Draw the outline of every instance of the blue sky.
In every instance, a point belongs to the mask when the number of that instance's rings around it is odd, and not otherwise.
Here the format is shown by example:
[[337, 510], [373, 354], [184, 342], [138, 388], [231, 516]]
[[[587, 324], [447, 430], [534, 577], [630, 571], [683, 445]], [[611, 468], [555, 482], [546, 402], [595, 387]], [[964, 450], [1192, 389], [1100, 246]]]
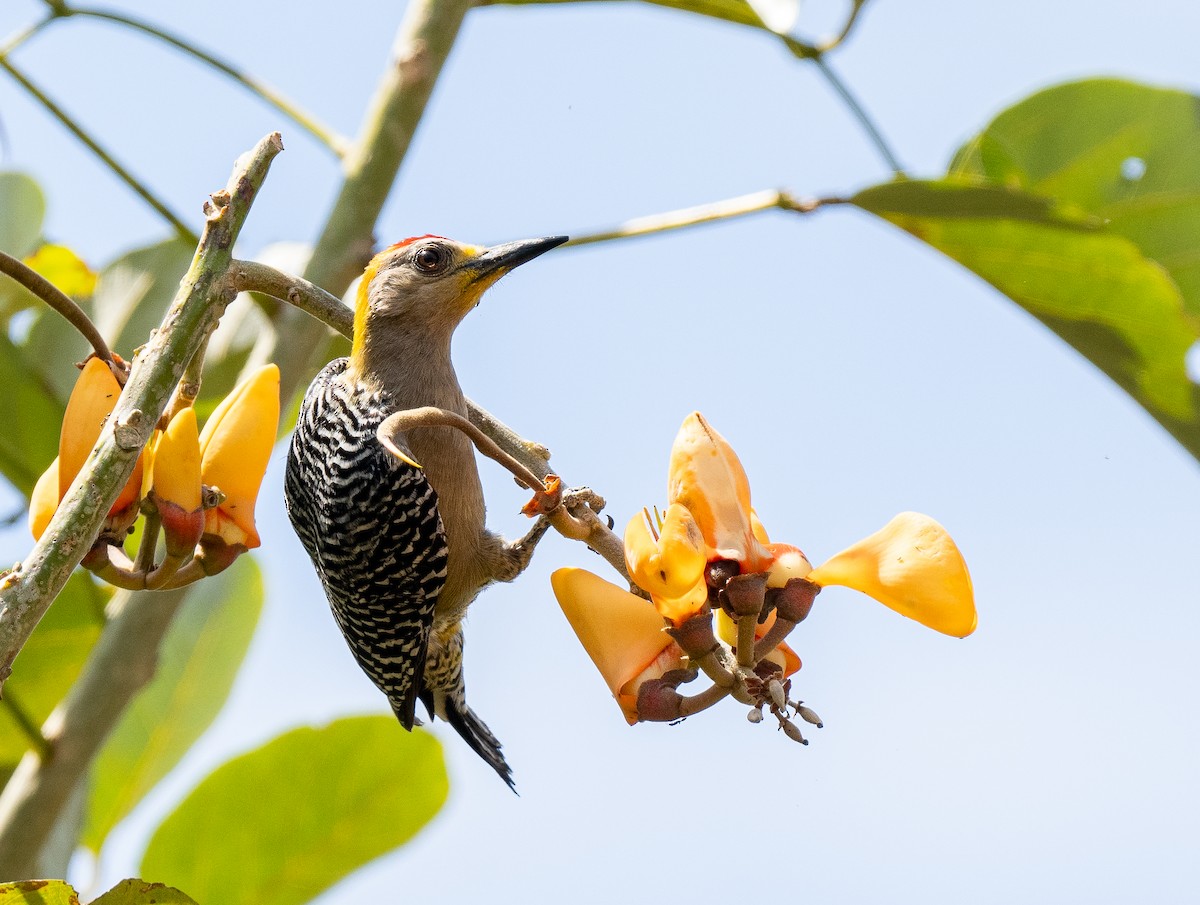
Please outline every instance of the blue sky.
[[[553, 452], [563, 478], [599, 489], [618, 523], [665, 496], [667, 453], [681, 419], [699, 408], [739, 451], [772, 538], [798, 544], [817, 563], [909, 508], [932, 514], [952, 532], [972, 569], [981, 620], [967, 640], [943, 638], [849, 591], [828, 590], [791, 642], [804, 661], [797, 691], [826, 721], [802, 749], [727, 704], [678, 726], [626, 725], [553, 602], [547, 575], [562, 564], [604, 569], [583, 547], [550, 537], [521, 581], [485, 592], [467, 624], [470, 700], [504, 742], [522, 796], [518, 800], [442, 725], [453, 784], [449, 806], [415, 841], [327, 893], [322, 904], [370, 900], [642, 902], [665, 896], [731, 897], [743, 890], [820, 902], [1185, 902], [1195, 891], [1199, 739], [1194, 710], [1200, 486], [1196, 463], [1121, 391], [1009, 301], [917, 241], [859, 212], [835, 208], [804, 219], [776, 213], [655, 238], [550, 253], [499, 284], [459, 330], [454, 355], [466, 393]], [[815, 73], [754, 32], [642, 4], [480, 9], [471, 14], [378, 229], [380, 242], [431, 232], [479, 242], [596, 229], [627, 218], [780, 186], [807, 196], [846, 192], [888, 178], [887, 169]], [[1195, 90], [1198, 13], [1186, 3], [1013, 2], [996, 5], [878, 2], [834, 64], [863, 99], [913, 174], [939, 174], [956, 147], [1007, 105], [1051, 83], [1097, 74]], [[331, 200], [336, 169], [305, 135], [211, 75], [104, 25], [68, 21], [21, 51], [19, 62], [182, 211], [197, 218], [204, 195], [222, 185], [234, 156], [277, 127], [286, 143], [242, 237], [243, 255], [280, 241], [310, 241]], [[212, 766], [293, 726], [387, 707], [350, 658], [283, 512], [278, 460], [258, 506], [269, 597], [264, 619], [226, 711], [178, 771], [115, 838], [102, 870], [114, 879], [132, 872], [147, 829]], [[196, 36], [352, 134], [385, 61], [400, 9], [373, 3], [293, 4], [287, 14], [215, 0], [201, 5], [120, 4]], [[48, 234], [97, 262], [163, 235], [161, 225], [14, 89], [0, 80], [0, 111], [10, 150], [2, 165], [36, 174], [49, 193]], [[493, 528], [517, 534], [523, 496], [502, 471], [483, 466]], [[0, 34], [29, 19], [39, 4], [24, 0], [0, 7]], [[0, 562], [20, 559], [29, 544], [22, 531], [0, 535]]]

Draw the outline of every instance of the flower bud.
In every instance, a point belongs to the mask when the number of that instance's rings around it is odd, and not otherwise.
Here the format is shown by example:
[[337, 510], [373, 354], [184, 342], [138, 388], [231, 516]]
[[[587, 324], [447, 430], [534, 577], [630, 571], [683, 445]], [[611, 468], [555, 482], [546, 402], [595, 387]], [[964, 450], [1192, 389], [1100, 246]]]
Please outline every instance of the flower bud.
[[275, 441], [279, 418], [279, 371], [277, 365], [269, 364], [260, 368], [226, 397], [209, 418], [199, 438], [202, 483], [219, 489], [224, 495], [223, 503], [205, 512], [205, 533], [216, 535], [229, 545], [253, 548], [261, 544], [255, 527], [254, 510], [257, 497]]

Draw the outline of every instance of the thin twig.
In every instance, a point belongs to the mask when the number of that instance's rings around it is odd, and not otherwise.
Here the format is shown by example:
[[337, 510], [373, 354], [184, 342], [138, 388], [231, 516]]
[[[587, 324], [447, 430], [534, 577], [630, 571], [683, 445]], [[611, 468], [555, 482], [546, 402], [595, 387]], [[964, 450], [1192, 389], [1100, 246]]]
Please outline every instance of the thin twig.
[[821, 55], [809, 58], [864, 130], [868, 138], [883, 158], [888, 166], [896, 176], [906, 176], [905, 170], [879, 129], [861, 104], [850, 91], [848, 87], [832, 69], [829, 64]]
[[170, 45], [227, 76], [271, 106], [309, 133], [339, 158], [344, 157], [350, 145], [349, 140], [321, 122], [275, 89], [216, 56], [197, 47], [181, 37], [143, 20], [114, 11], [99, 8], [64, 6], [60, 16], [64, 18], [77, 16], [112, 22], [146, 34]]
[[848, 203], [844, 198], [799, 199], [784, 190], [764, 190], [744, 195], [668, 212], [631, 219], [612, 229], [573, 237], [566, 245], [570, 247], [655, 234], [749, 215], [775, 209], [807, 214], [825, 206]]
[[0, 48], [0, 58], [5, 57], [34, 36], [56, 19], [58, 15], [52, 12], [41, 19], [21, 29], [6, 40]]
[[35, 271], [16, 258], [0, 250], [0, 271], [22, 285], [34, 295], [65, 318], [91, 345], [97, 357], [113, 366], [115, 364], [112, 353], [98, 329], [85, 312], [72, 299]]
[[51, 751], [50, 745], [30, 715], [15, 699], [11, 690], [7, 690], [0, 701], [26, 738], [30, 746], [43, 761], [50, 757]]
[[300, 309], [348, 338], [353, 337], [353, 313], [342, 301], [309, 281], [285, 274], [271, 267], [257, 262], [237, 260], [232, 262], [229, 273], [236, 288], [240, 291], [257, 292], [288, 303]]
[[35, 99], [66, 128], [71, 132], [122, 181], [162, 217], [182, 239], [198, 244], [199, 238], [194, 232], [136, 177], [123, 166], [106, 150], [72, 117], [31, 81], [4, 56], [0, 56], [0, 67], [6, 71]]

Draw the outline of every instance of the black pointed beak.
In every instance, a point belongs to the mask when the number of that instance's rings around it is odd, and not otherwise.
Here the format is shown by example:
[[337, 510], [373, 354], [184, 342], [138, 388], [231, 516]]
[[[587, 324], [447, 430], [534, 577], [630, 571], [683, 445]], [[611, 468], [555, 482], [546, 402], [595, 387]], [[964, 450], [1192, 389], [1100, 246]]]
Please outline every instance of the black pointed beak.
[[494, 275], [501, 275], [568, 241], [568, 236], [552, 236], [506, 243], [489, 248], [466, 265], [467, 269], [475, 270], [479, 277]]

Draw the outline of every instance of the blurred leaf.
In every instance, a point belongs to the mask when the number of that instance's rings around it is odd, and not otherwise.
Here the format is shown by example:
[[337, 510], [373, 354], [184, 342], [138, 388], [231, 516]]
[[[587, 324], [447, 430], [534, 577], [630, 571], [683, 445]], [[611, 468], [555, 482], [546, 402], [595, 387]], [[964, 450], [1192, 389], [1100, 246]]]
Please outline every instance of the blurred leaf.
[[[158, 327], [192, 258], [195, 249], [181, 239], [172, 239], [128, 252], [101, 270], [92, 300], [80, 305], [89, 314], [112, 349], [127, 358], [149, 339], [151, 330]], [[28, 367], [34, 369], [44, 384], [65, 401], [78, 373], [69, 365], [83, 359], [90, 351], [89, 346], [65, 320], [53, 312], [45, 311], [38, 314], [21, 349]]]
[[156, 905], [198, 905], [194, 900], [177, 889], [158, 883], [151, 883], [138, 879], [125, 879], [91, 903], [91, 905]]
[[[65, 407], [28, 366], [23, 354], [9, 339], [6, 332], [0, 330], [0, 386], [5, 390], [5, 429], [0, 432], [0, 472], [28, 499], [36, 480], [58, 454], [58, 439]], [[70, 367], [71, 374], [77, 377], [78, 371]]]
[[74, 889], [64, 881], [56, 880], [30, 880], [13, 883], [0, 883], [0, 905], [80, 905], [80, 899]]
[[202, 902], [226, 905], [297, 905], [308, 901], [362, 865], [409, 840], [439, 811], [449, 790], [440, 747], [434, 737], [422, 731], [406, 733], [390, 715], [339, 719], [323, 728], [298, 728], [217, 768], [169, 815], [151, 839], [142, 864], [143, 875], [171, 877]]
[[0, 765], [13, 766], [30, 746], [14, 711], [17, 707], [33, 726], [40, 727], [79, 676], [88, 655], [103, 627], [103, 610], [109, 594], [89, 573], [76, 571], [39, 624], [14, 663], [12, 676], [5, 684], [4, 695], [0, 702]]
[[1200, 335], [1200, 99], [1188, 94], [1114, 80], [1091, 80], [1047, 89], [1001, 114], [987, 129], [958, 152], [946, 180], [925, 182], [899, 182], [867, 189], [852, 199], [855, 204], [892, 222], [965, 265], [1021, 305], [1098, 366], [1160, 422], [1194, 456], [1200, 460], [1200, 388], [1188, 377], [1185, 359]]
[[[33, 253], [25, 257], [23, 262], [63, 292], [77, 300], [89, 297], [95, 289], [97, 276], [75, 252], [65, 246], [53, 244], [41, 244]], [[11, 319], [12, 315], [23, 309], [34, 308], [40, 311], [50, 311], [38, 297], [10, 278], [2, 278], [0, 282], [0, 321]]]
[[159, 326], [193, 258], [195, 247], [189, 242], [178, 237], [157, 244], [131, 251], [103, 269], [100, 275], [93, 302], [93, 317], [101, 333], [114, 350], [127, 357], [136, 349], [147, 342], [151, 331]]
[[66, 246], [54, 244], [43, 244], [31, 255], [26, 258], [24, 263], [42, 276], [67, 295], [78, 298], [91, 296], [95, 290], [98, 276], [75, 252]]
[[0, 172], [0, 250], [15, 258], [24, 258], [35, 250], [39, 242], [45, 213], [45, 201], [43, 193], [35, 180], [25, 174], [12, 172]]
[[202, 580], [188, 596], [162, 644], [155, 676], [125, 713], [92, 766], [87, 820], [81, 843], [98, 853], [108, 833], [178, 762], [213, 721], [226, 700], [249, 645], [261, 611], [264, 586], [255, 560], [243, 555], [224, 574]]

